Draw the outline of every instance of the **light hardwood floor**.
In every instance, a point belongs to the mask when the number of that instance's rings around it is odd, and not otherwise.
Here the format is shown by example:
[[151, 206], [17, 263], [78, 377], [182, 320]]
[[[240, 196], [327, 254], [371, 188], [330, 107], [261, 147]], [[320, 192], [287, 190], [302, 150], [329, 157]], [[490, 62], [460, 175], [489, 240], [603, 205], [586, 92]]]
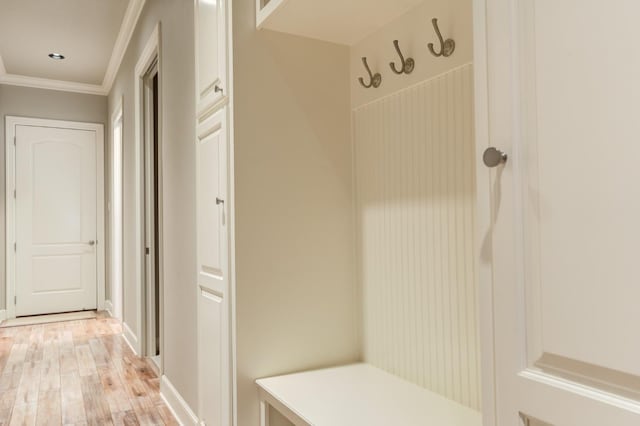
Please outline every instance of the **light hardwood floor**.
[[118, 321], [99, 315], [96, 319], [72, 321], [40, 325], [0, 328], [0, 425], [178, 425], [159, 395], [159, 380], [146, 361], [134, 355], [121, 336], [121, 327]]

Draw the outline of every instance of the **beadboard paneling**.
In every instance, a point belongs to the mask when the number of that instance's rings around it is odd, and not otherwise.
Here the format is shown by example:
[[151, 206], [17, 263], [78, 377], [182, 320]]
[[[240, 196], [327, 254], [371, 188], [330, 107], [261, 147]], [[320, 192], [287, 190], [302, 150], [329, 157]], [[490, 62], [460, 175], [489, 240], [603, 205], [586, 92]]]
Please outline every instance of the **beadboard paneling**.
[[477, 328], [475, 263], [475, 182], [472, 110], [472, 66], [468, 64], [354, 110], [359, 278], [362, 292], [364, 360], [370, 363], [475, 409], [480, 409], [479, 340]]

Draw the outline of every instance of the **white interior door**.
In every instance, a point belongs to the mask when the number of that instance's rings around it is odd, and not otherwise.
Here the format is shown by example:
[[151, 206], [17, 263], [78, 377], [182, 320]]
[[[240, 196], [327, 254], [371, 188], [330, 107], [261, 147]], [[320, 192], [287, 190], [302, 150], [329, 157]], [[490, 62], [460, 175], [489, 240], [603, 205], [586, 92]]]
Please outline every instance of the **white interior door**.
[[479, 206], [490, 207], [482, 197], [490, 192], [491, 214], [481, 215], [481, 266], [488, 277], [481, 289], [493, 305], [491, 312], [485, 310], [484, 330], [494, 329], [494, 344], [485, 338], [484, 355], [495, 368], [496, 425], [511, 426], [527, 420], [519, 420], [521, 414], [557, 426], [640, 425], [640, 3], [634, 0], [476, 0], [476, 50], [479, 151], [492, 144], [509, 155], [507, 163], [493, 168], [478, 165]]
[[15, 203], [16, 269], [15, 278], [16, 316], [94, 309], [97, 307], [97, 207], [97, 179], [96, 154], [97, 136], [95, 131], [21, 125], [17, 125], [15, 131], [16, 138], [15, 163], [15, 182], [16, 194]]
[[230, 328], [229, 261], [228, 224], [226, 207], [227, 187], [227, 153], [226, 110], [220, 110], [198, 127], [197, 154], [197, 226], [198, 244], [197, 253], [199, 378], [200, 382], [199, 397], [199, 417], [206, 424], [212, 426], [229, 426], [231, 417], [230, 378]]

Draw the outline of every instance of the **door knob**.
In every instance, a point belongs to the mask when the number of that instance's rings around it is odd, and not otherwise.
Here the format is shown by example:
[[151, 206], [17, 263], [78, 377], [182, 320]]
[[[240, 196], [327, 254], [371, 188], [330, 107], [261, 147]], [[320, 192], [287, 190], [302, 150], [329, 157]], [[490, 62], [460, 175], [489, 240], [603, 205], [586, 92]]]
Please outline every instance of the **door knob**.
[[488, 167], [495, 167], [501, 164], [506, 163], [508, 157], [506, 153], [494, 147], [489, 147], [484, 151], [483, 156], [483, 160], [484, 164]]
[[89, 246], [93, 246], [97, 243], [93, 240], [91, 240], [88, 242]]

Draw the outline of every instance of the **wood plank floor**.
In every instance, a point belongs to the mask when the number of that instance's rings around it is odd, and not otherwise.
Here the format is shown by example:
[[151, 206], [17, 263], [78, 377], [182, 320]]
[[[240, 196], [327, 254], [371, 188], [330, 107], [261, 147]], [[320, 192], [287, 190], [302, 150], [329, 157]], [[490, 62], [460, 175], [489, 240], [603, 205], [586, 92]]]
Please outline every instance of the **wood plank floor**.
[[119, 321], [100, 315], [94, 319], [5, 328], [0, 328], [0, 425], [174, 425], [178, 424], [160, 397], [159, 390], [159, 379], [143, 359], [136, 357], [120, 335], [121, 329]]

